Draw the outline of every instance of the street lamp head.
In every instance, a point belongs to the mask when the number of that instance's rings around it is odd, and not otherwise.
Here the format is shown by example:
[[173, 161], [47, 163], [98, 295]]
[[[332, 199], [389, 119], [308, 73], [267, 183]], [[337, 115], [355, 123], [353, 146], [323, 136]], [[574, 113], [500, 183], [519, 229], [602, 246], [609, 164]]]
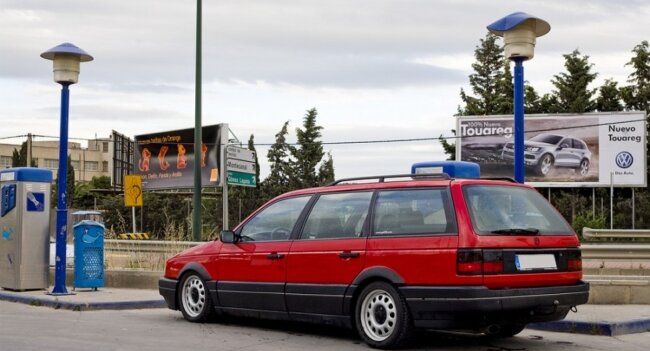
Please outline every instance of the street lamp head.
[[72, 84], [77, 83], [80, 70], [80, 62], [85, 62], [92, 61], [93, 57], [78, 47], [70, 43], [63, 43], [44, 52], [40, 56], [45, 59], [52, 60], [53, 62], [54, 81], [61, 84]]
[[536, 38], [547, 34], [550, 30], [550, 26], [548, 22], [523, 12], [515, 12], [487, 26], [488, 30], [495, 35], [504, 37], [505, 47], [505, 56], [510, 59], [521, 58], [528, 60], [533, 58]]

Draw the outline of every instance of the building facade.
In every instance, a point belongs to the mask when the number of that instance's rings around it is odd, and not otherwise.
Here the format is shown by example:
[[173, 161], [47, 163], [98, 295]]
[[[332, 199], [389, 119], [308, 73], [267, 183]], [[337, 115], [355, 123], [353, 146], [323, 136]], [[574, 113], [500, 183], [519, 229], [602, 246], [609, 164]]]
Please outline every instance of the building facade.
[[[79, 142], [72, 142], [68, 143], [68, 151], [75, 174], [75, 180], [85, 182], [89, 181], [96, 176], [112, 176], [112, 150], [111, 139], [107, 138], [101, 138], [99, 139], [89, 140], [86, 147], [84, 149]], [[57, 174], [59, 159], [59, 141], [34, 141], [32, 144], [32, 158], [35, 162], [37, 167], [51, 169], [55, 179]], [[12, 156], [15, 150], [20, 152], [21, 144], [0, 144], [0, 168], [3, 169], [12, 167]]]

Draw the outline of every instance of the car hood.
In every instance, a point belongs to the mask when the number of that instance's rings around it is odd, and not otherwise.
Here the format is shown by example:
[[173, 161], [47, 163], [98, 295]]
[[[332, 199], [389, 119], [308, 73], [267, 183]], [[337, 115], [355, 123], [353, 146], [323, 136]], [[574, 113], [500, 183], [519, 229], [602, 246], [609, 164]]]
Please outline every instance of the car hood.
[[533, 141], [528, 140], [524, 142], [524, 145], [528, 146], [541, 147], [548, 147], [553, 146], [555, 145], [543, 142]]

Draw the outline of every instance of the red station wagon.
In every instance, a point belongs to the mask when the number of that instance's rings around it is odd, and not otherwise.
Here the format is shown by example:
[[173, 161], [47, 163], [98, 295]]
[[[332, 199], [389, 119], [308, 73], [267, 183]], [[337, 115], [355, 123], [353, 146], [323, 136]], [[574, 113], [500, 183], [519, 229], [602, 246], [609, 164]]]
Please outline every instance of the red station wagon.
[[445, 174], [351, 178], [327, 186], [290, 192], [274, 198], [251, 215], [233, 230], [222, 232], [220, 240], [201, 244], [168, 260], [164, 276], [159, 282], [159, 290], [170, 309], [181, 311], [186, 320], [200, 323], [217, 314], [325, 323], [355, 328], [366, 343], [376, 348], [395, 348], [405, 343], [416, 328], [476, 330], [495, 337], [508, 337], [519, 333], [528, 323], [563, 319], [572, 307], [587, 302], [589, 287], [582, 279], [582, 264], [578, 238], [573, 230], [556, 210], [533, 187], [502, 180], [472, 179], [454, 179]]

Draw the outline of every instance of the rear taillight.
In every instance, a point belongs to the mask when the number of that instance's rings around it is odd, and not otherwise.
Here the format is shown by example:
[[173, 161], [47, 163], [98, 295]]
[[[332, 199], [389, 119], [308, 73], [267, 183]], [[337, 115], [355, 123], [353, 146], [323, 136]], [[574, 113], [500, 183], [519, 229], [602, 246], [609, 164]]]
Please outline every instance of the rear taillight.
[[503, 255], [501, 250], [489, 250], [467, 249], [461, 249], [458, 251], [457, 262], [457, 273], [460, 275], [471, 275], [494, 274], [498, 274], [503, 273], [504, 269]]
[[482, 274], [483, 270], [483, 256], [481, 250], [469, 250], [459, 249], [457, 259], [457, 271], [459, 275], [478, 275]]
[[581, 252], [578, 248], [574, 250], [569, 250], [567, 253], [567, 271], [582, 271], [582, 265]]

